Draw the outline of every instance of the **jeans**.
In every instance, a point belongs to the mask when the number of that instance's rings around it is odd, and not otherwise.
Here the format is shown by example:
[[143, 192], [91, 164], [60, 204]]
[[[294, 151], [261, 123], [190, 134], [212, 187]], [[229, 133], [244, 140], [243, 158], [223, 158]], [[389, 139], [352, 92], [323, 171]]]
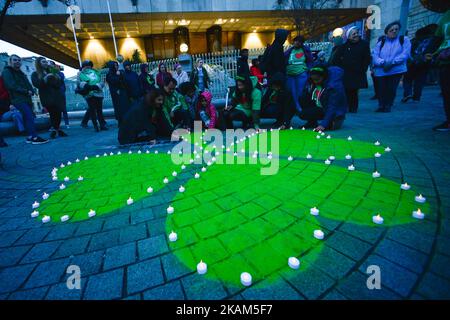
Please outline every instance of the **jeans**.
[[427, 70], [411, 70], [406, 73], [403, 80], [404, 97], [413, 96], [413, 100], [420, 100], [421, 98], [423, 88], [425, 85], [427, 77]]
[[395, 98], [398, 87], [402, 74], [396, 74], [394, 75], [378, 77], [377, 76], [377, 80], [379, 92], [378, 96], [379, 104], [380, 108], [385, 110], [390, 111], [394, 103]]
[[85, 100], [86, 101], [88, 105], [88, 109], [85, 114], [82, 120], [82, 125], [87, 125], [87, 124], [90, 118], [91, 119], [95, 128], [99, 127], [98, 126], [97, 119], [100, 124], [101, 128], [102, 127], [106, 126], [106, 122], [104, 118], [103, 113], [102, 106], [103, 98], [97, 97], [90, 97]]
[[0, 121], [13, 121], [15, 124], [19, 132], [21, 132], [25, 131], [24, 123], [22, 114], [21, 113], [19, 110], [15, 110], [13, 111], [9, 111], [5, 113], [0, 117]]
[[440, 73], [440, 85], [443, 97], [444, 109], [444, 111], [446, 116], [446, 120], [450, 125], [450, 65], [443, 65], [445, 66], [441, 66]]
[[349, 108], [349, 112], [354, 113], [355, 113], [358, 111], [359, 103], [359, 99], [358, 95], [359, 89], [345, 89], [345, 93], [347, 98]]
[[23, 117], [24, 123], [25, 128], [28, 135], [33, 138], [37, 136], [34, 119], [35, 117], [32, 108], [29, 104], [25, 103], [20, 103], [14, 105], [21, 113]]
[[294, 99], [297, 112], [301, 112], [301, 106], [299, 101], [306, 83], [308, 78], [308, 72], [304, 72], [300, 74], [295, 76], [287, 76], [287, 86], [288, 90], [292, 93], [293, 100]]

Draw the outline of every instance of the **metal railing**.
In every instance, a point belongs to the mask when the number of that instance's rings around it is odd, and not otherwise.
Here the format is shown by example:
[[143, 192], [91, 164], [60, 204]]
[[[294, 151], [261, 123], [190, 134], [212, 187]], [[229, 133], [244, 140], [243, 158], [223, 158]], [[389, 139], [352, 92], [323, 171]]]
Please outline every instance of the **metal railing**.
[[[214, 98], [225, 98], [226, 92], [228, 87], [234, 85], [234, 81], [237, 71], [237, 59], [239, 55], [239, 50], [227, 50], [229, 51], [206, 53], [192, 55], [192, 61], [195, 62], [199, 57], [203, 60], [204, 64], [212, 83], [209, 89]], [[76, 110], [81, 110], [86, 107], [84, 99], [79, 95], [74, 94], [76, 83], [72, 82], [67, 85], [67, 103], [69, 111]], [[159, 63], [164, 63], [169, 71], [173, 71], [175, 66], [178, 62], [178, 58], [167, 59], [148, 62], [150, 73], [156, 77], [158, 70]], [[328, 42], [321, 42], [317, 43], [306, 43], [314, 51], [324, 51], [326, 56], [329, 57], [332, 49], [332, 43]], [[264, 53], [265, 48], [257, 48], [255, 49], [249, 49], [249, 63], [252, 59], [256, 58]], [[104, 107], [108, 107], [112, 106], [111, 98], [108, 86], [105, 84], [104, 93]], [[134, 64], [131, 69], [140, 74], [140, 64]], [[104, 82], [108, 69], [102, 69], [101, 73]]]

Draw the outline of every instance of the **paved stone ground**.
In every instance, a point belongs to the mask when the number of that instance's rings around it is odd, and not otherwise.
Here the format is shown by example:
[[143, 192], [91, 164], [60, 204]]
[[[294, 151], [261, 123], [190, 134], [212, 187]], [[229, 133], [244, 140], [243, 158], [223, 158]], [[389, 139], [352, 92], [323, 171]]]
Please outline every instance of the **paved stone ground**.
[[[423, 191], [437, 215], [436, 219], [428, 219], [421, 223], [388, 228], [374, 228], [360, 227], [345, 222], [326, 225], [330, 232], [321, 256], [311, 268], [294, 278], [284, 279], [281, 274], [280, 281], [263, 289], [253, 288], [231, 288], [222, 283], [205, 281], [202, 277], [186, 269], [169, 251], [164, 227], [165, 219], [156, 213], [162, 204], [149, 202], [145, 208], [122, 209], [113, 214], [78, 223], [44, 225], [30, 218], [30, 205], [44, 191], [51, 192], [57, 186], [49, 178], [50, 168], [86, 154], [90, 155], [115, 149], [117, 129], [113, 126], [110, 131], [96, 134], [77, 125], [68, 130], [69, 138], [56, 140], [41, 146], [26, 145], [22, 137], [8, 138], [9, 147], [1, 150], [4, 166], [0, 174], [0, 299], [450, 299], [450, 187], [448, 183], [450, 176], [450, 134], [433, 132], [429, 129], [444, 119], [438, 88], [426, 88], [422, 103], [397, 104], [392, 114], [375, 114], [376, 103], [368, 100], [370, 89], [362, 93], [362, 105], [359, 115], [349, 115], [344, 129], [333, 135], [341, 138], [351, 135], [356, 139], [370, 141], [380, 140], [394, 150], [378, 167], [384, 176], [400, 183], [403, 179]], [[82, 273], [81, 290], [68, 290], [66, 286], [66, 267], [72, 264], [80, 265]], [[367, 265], [380, 265], [382, 274], [382, 290], [367, 290]], [[373, 169], [373, 160], [358, 162], [358, 168]]]

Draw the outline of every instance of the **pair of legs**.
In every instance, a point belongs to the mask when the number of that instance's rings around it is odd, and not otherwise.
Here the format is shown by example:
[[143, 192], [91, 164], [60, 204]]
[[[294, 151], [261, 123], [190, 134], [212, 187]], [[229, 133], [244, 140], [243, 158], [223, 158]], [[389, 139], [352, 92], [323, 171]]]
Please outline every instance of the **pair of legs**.
[[291, 120], [295, 113], [295, 110], [288, 105], [277, 104], [271, 103], [261, 110], [260, 118], [275, 118], [276, 120], [275, 127], [285, 126], [286, 128], [290, 126]]
[[65, 94], [64, 95], [62, 107], [62, 116], [64, 120], [65, 126], [69, 126], [69, 119], [67, 109], [67, 102]]
[[398, 87], [402, 74], [391, 75], [387, 76], [377, 77], [378, 88], [379, 92], [378, 93], [379, 109], [377, 109], [377, 112], [390, 112], [395, 100], [396, 94]]
[[427, 69], [419, 69], [416, 67], [412, 67], [404, 76], [403, 81], [403, 86], [404, 92], [402, 102], [407, 102], [407, 100], [411, 98], [416, 101], [420, 101], [423, 89], [425, 85], [427, 77]]
[[370, 99], [373, 100], [377, 100], [378, 98], [378, 87], [377, 76], [376, 78], [373, 72], [371, 72], [371, 76], [373, 84], [374, 92], [374, 96]]
[[442, 93], [443, 98], [444, 110], [446, 118], [446, 121], [442, 124], [435, 127], [434, 130], [441, 131], [450, 131], [450, 64], [441, 66], [439, 75], [440, 77], [440, 86]]
[[299, 101], [306, 83], [308, 78], [308, 76], [307, 72], [304, 72], [300, 74], [295, 76], [287, 76], [287, 87], [289, 91], [290, 91], [295, 102], [295, 105], [297, 112], [301, 112], [301, 106]]
[[223, 118], [225, 126], [226, 127], [221, 129], [233, 129], [233, 121], [241, 121], [243, 124], [243, 129], [247, 129], [250, 125], [251, 121], [251, 117], [246, 115], [246, 113], [241, 110], [234, 108], [235, 109], [227, 110], [229, 111], [224, 110], [221, 118]]
[[98, 122], [100, 125], [100, 129], [105, 130], [107, 129], [105, 120], [103, 114], [102, 106], [103, 98], [97, 97], [90, 97], [86, 99], [86, 101], [88, 105], [88, 109], [85, 114], [82, 120], [81, 125], [85, 127], [86, 127], [89, 120], [90, 118], [96, 131], [100, 131], [99, 130]]
[[[316, 128], [318, 125], [318, 121], [324, 119], [325, 115], [323, 108], [315, 107], [311, 107], [302, 109], [299, 115], [300, 119], [307, 121], [305, 127], [312, 128]], [[345, 116], [339, 116], [335, 117], [326, 130], [337, 130], [341, 128], [345, 119]]]
[[359, 106], [359, 99], [358, 95], [359, 93], [359, 89], [347, 89], [346, 87], [345, 92], [349, 108], [349, 112], [352, 113], [357, 113]]
[[0, 121], [9, 122], [7, 121], [12, 121], [16, 124], [15, 125], [19, 132], [24, 132], [25, 130], [24, 122], [22, 114], [19, 110], [15, 110], [13, 111], [9, 111], [5, 113], [0, 117]]
[[35, 116], [32, 110], [32, 106], [26, 103], [19, 103], [14, 105], [21, 113], [22, 114], [25, 130], [28, 134], [27, 143], [38, 144], [40, 144], [48, 142], [48, 140], [43, 139], [38, 136], [36, 130], [35, 123], [34, 118], [35, 120]]

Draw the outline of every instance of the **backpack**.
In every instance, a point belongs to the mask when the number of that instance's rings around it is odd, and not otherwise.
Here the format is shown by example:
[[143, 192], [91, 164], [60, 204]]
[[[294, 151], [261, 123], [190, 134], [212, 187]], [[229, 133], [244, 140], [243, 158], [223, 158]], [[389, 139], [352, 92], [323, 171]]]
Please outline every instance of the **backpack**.
[[[386, 40], [386, 36], [381, 36], [383, 37], [380, 37], [379, 41], [381, 42], [380, 51], [382, 50], [385, 44]], [[403, 48], [403, 45], [405, 40], [405, 36], [403, 35], [402, 34], [399, 38], [400, 44]]]

